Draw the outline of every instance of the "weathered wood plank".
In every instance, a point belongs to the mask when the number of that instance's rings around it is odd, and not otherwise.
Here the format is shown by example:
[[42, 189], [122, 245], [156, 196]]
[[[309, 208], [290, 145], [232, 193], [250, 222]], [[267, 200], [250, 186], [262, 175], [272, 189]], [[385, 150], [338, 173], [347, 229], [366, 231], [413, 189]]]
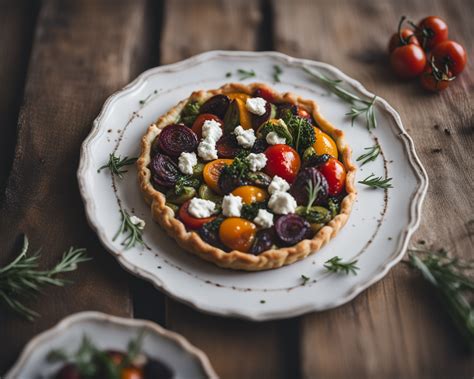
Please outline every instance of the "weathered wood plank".
[[[415, 20], [430, 14], [439, 15], [448, 21], [452, 38], [464, 44], [468, 51], [473, 51], [474, 10], [470, 1], [431, 2], [429, 8], [424, 1], [382, 2], [360, 1], [276, 1], [274, 5], [274, 31], [275, 49], [296, 56], [324, 61], [335, 65], [366, 85], [368, 89], [385, 98], [399, 111], [405, 126], [413, 138], [418, 152], [431, 180], [421, 225], [413, 241], [422, 239], [440, 246], [445, 246], [457, 254], [472, 257], [473, 246], [472, 211], [474, 204], [471, 194], [474, 188], [474, 162], [466, 157], [472, 156], [473, 136], [473, 113], [472, 92], [474, 77], [471, 71], [466, 71], [449, 90], [439, 95], [425, 94], [415, 82], [401, 82], [393, 77], [387, 63], [386, 48], [389, 36], [395, 31], [399, 17], [404, 14]], [[460, 342], [429, 287], [415, 274], [401, 263], [384, 279], [349, 304], [332, 311], [307, 316], [302, 319], [301, 365], [303, 377], [405, 377], [467, 377], [473, 374], [474, 364], [470, 356], [463, 353]], [[441, 147], [441, 153], [432, 151]]]
[[37, 14], [38, 5], [36, 1], [28, 1], [0, 0], [0, 83], [3, 83], [0, 87], [0, 129], [2, 136], [0, 140], [0, 203], [3, 196], [3, 189], [13, 160], [16, 132], [16, 124], [22, 96], [26, 71], [28, 63], [34, 26]]
[[2, 312], [0, 324], [0, 340], [9, 342], [0, 346], [0, 372], [6, 369], [25, 342], [66, 315], [83, 310], [99, 310], [118, 315], [130, 315], [132, 310], [127, 281], [128, 276], [101, 246], [87, 224], [76, 181], [80, 144], [89, 132], [93, 120], [108, 95], [125, 84], [144, 68], [142, 57], [150, 50], [144, 46], [146, 1], [72, 1], [44, 0], [39, 14], [23, 102], [18, 125], [18, 139], [12, 171], [7, 184], [5, 201], [0, 220], [0, 249], [3, 261], [14, 256], [13, 242], [20, 233], [27, 233], [33, 248], [42, 247], [43, 264], [49, 265], [58, 260], [63, 250], [72, 244], [86, 247], [94, 262], [85, 264], [68, 276], [76, 283], [63, 289], [49, 288], [39, 301], [30, 304], [44, 316], [33, 324]]
[[[207, 353], [218, 374], [224, 378], [274, 378], [283, 377], [288, 374], [290, 357], [284, 357], [289, 344], [283, 330], [288, 322], [262, 323], [253, 323], [230, 319], [219, 318], [203, 314], [179, 304], [169, 299], [167, 303], [166, 326], [184, 335]], [[165, 1], [164, 25], [161, 52], [162, 63], [174, 62], [204, 51], [216, 49], [233, 49], [254, 50], [257, 46], [257, 36], [262, 18], [258, 2], [205, 0], [197, 2], [185, 1]]]

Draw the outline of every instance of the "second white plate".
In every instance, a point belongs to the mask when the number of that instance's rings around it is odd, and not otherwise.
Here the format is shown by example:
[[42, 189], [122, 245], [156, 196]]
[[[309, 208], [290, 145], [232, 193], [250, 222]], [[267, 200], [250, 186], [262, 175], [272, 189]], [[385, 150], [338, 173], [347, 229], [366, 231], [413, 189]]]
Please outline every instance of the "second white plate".
[[[302, 67], [310, 68], [333, 78], [341, 79], [346, 87], [370, 100], [374, 95], [365, 90], [362, 85], [331, 66], [317, 62], [292, 58], [278, 53], [223, 52], [217, 51], [199, 55], [175, 64], [154, 68], [144, 73], [129, 85], [109, 98], [105, 104], [82, 148], [78, 179], [90, 223], [107, 249], [114, 254], [122, 266], [132, 273], [150, 281], [161, 290], [178, 300], [208, 313], [258, 320], [265, 320], [296, 316], [307, 312], [325, 310], [345, 303], [383, 276], [402, 258], [410, 236], [418, 225], [422, 202], [428, 183], [426, 174], [416, 155], [412, 141], [405, 131], [398, 115], [383, 99], [377, 99], [376, 108], [378, 127], [369, 133], [363, 119], [352, 127], [347, 115], [349, 105], [331, 94], [305, 72]], [[225, 270], [203, 261], [184, 251], [151, 220], [149, 209], [143, 200], [137, 185], [136, 170], [132, 166], [122, 180], [113, 178], [105, 170], [98, 174], [97, 169], [107, 161], [110, 153], [130, 157], [139, 155], [141, 138], [150, 123], [195, 90], [217, 88], [229, 81], [238, 81], [237, 69], [254, 70], [257, 77], [245, 80], [269, 83], [278, 91], [290, 91], [317, 101], [324, 116], [337, 127], [345, 132], [347, 141], [352, 146], [354, 159], [364, 152], [364, 148], [379, 143], [383, 152], [376, 161], [368, 163], [358, 170], [357, 181], [373, 173], [379, 176], [392, 177], [393, 188], [388, 190], [375, 190], [358, 184], [358, 197], [348, 223], [337, 236], [322, 250], [302, 261], [276, 270], [254, 273]], [[125, 209], [146, 220], [144, 239], [148, 247], [138, 246], [125, 251], [121, 243], [123, 237], [112, 240], [120, 225], [119, 203]], [[336, 255], [346, 260], [358, 259], [359, 274], [346, 276], [326, 273], [322, 263]], [[283, 71], [280, 83], [273, 83], [272, 74], [274, 65], [279, 65]], [[311, 279], [303, 285], [302, 275]]]

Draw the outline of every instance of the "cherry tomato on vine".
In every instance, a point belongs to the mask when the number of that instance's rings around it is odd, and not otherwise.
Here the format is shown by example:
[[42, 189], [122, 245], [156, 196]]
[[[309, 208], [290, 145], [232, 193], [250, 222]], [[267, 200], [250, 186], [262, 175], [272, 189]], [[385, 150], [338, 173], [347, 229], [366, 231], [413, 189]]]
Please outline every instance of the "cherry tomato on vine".
[[416, 77], [422, 73], [426, 65], [426, 56], [423, 50], [420, 46], [413, 44], [407, 44], [409, 45], [404, 45], [397, 48], [390, 54], [390, 63], [393, 70], [400, 78], [407, 79]]
[[454, 78], [451, 72], [448, 71], [447, 73], [443, 72], [435, 66], [428, 65], [423, 72], [420, 77], [420, 82], [423, 88], [427, 90], [435, 92], [439, 92], [447, 88], [451, 82]]
[[327, 162], [317, 168], [323, 175], [326, 179], [328, 183], [328, 194], [332, 196], [336, 196], [341, 193], [345, 186], [346, 175], [346, 171], [342, 163], [338, 160], [334, 158], [329, 158]]
[[453, 76], [458, 76], [464, 69], [467, 62], [467, 55], [465, 50], [463, 46], [456, 42], [451, 40], [447, 40], [438, 44], [433, 48], [432, 52], [432, 56], [437, 67], [443, 69], [446, 65]]
[[297, 175], [301, 165], [301, 161], [297, 152], [289, 146], [284, 144], [278, 144], [268, 147], [264, 152], [267, 158], [267, 163], [264, 169], [266, 173], [272, 177], [276, 175], [286, 180], [287, 182], [292, 183]]
[[403, 29], [402, 29], [398, 32], [393, 34], [389, 41], [389, 53], [391, 53], [397, 48], [401, 46], [409, 44], [420, 45], [418, 38], [416, 37], [414, 32], [410, 29], [405, 28]]
[[186, 202], [180, 207], [179, 212], [179, 216], [180, 220], [184, 223], [186, 227], [193, 230], [198, 229], [205, 224], [215, 219], [215, 217], [214, 216], [203, 218], [197, 218], [191, 215], [188, 211], [189, 205], [191, 200], [189, 200]]
[[438, 44], [448, 39], [448, 26], [446, 22], [440, 18], [436, 16], [430, 16], [421, 20], [418, 25], [416, 32], [418, 39], [422, 42], [422, 46], [426, 49], [431, 49]]
[[201, 139], [202, 135], [202, 129], [204, 122], [209, 120], [213, 120], [221, 124], [222, 127], [223, 123], [221, 119], [217, 116], [209, 113], [205, 113], [198, 116], [194, 122], [192, 126], [192, 130], [195, 132], [199, 139]]

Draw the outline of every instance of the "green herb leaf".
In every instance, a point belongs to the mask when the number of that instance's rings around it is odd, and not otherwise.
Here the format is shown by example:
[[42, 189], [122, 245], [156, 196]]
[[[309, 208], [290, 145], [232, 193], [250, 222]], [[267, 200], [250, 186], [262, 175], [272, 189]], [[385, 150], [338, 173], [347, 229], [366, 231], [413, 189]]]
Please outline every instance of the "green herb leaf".
[[361, 166], [371, 161], [374, 161], [379, 155], [381, 151], [381, 147], [377, 144], [371, 147], [364, 148], [364, 150], [368, 150], [368, 152], [358, 157], [357, 160], [358, 162], [361, 161]]
[[300, 117], [291, 113], [291, 111], [287, 111], [283, 116], [283, 120], [287, 126], [292, 138], [291, 144], [298, 153], [302, 155], [304, 151], [315, 143], [316, 139], [314, 129], [310, 122], [305, 118]]
[[198, 179], [191, 176], [193, 175], [183, 175], [178, 178], [175, 184], [174, 191], [174, 192], [177, 196], [181, 195], [184, 191], [184, 187], [189, 187], [198, 188], [202, 182]]
[[393, 187], [390, 182], [391, 182], [392, 178], [388, 178], [376, 177], [373, 173], [363, 180], [358, 182], [358, 183], [366, 185], [372, 188], [380, 188], [384, 189], [393, 188]]
[[254, 70], [249, 70], [239, 69], [238, 68], [237, 73], [239, 76], [239, 80], [241, 80], [241, 81], [249, 78], [257, 76]]
[[102, 169], [107, 168], [109, 169], [112, 175], [117, 175], [121, 179], [123, 178], [123, 174], [127, 172], [127, 170], [123, 170], [123, 167], [134, 164], [138, 158], [130, 158], [126, 155], [124, 158], [118, 157], [113, 153], [109, 155], [109, 161], [104, 165], [97, 170], [98, 174]]
[[324, 267], [329, 271], [335, 273], [339, 273], [341, 272], [347, 275], [347, 274], [351, 273], [355, 275], [357, 275], [357, 271], [360, 268], [355, 265], [359, 261], [355, 260], [351, 262], [342, 262], [342, 259], [338, 256], [336, 256], [332, 258], [325, 262]]
[[310, 278], [302, 274], [301, 277], [303, 287], [304, 286], [305, 286], [310, 279]]
[[280, 66], [276, 65], [274, 65], [273, 68], [273, 78], [275, 82], [280, 82], [280, 76], [282, 73], [283, 72]]
[[186, 104], [181, 112], [180, 117], [178, 121], [179, 121], [188, 126], [192, 125], [199, 114], [200, 109], [200, 105], [199, 102], [195, 101], [188, 101], [188, 103]]
[[86, 249], [70, 247], [62, 256], [61, 260], [52, 268], [48, 270], [39, 270], [38, 260], [40, 256], [38, 252], [31, 256], [27, 256], [29, 244], [26, 235], [24, 237], [22, 250], [15, 260], [6, 266], [0, 269], [0, 301], [7, 307], [31, 321], [40, 314], [24, 306], [19, 299], [22, 297], [35, 297], [44, 285], [63, 286], [71, 282], [58, 278], [57, 275], [75, 270], [79, 263], [91, 260], [85, 255]]
[[253, 202], [255, 203], [247, 204], [243, 204], [241, 211], [241, 217], [252, 221], [256, 216], [257, 218], [258, 211], [261, 209], [265, 209], [266, 207], [266, 203], [264, 202]]
[[144, 240], [143, 242], [142, 236], [144, 225], [141, 223], [134, 223], [133, 220], [127, 211], [123, 209], [120, 209], [121, 219], [121, 224], [118, 231], [115, 235], [112, 240], [115, 241], [120, 234], [124, 234], [128, 233], [125, 238], [122, 242], [126, 249], [133, 247], [137, 244], [144, 245]]

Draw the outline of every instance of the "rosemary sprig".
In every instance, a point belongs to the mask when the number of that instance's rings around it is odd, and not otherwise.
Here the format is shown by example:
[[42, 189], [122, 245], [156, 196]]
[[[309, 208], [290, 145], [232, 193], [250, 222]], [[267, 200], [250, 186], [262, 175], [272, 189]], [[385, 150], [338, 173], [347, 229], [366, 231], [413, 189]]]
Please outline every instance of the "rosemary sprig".
[[256, 75], [255, 71], [253, 70], [251, 70], [237, 69], [237, 73], [239, 76], [239, 80], [244, 80], [248, 78], [255, 77]]
[[325, 262], [324, 266], [327, 270], [331, 272], [336, 273], [342, 272], [347, 275], [350, 273], [357, 275], [357, 270], [359, 270], [359, 267], [355, 265], [359, 261], [355, 260], [351, 262], [342, 262], [342, 259], [338, 256], [336, 256], [332, 258]]
[[273, 78], [275, 82], [280, 82], [280, 75], [281, 75], [283, 71], [280, 66], [276, 65], [274, 65], [273, 68]]
[[124, 209], [120, 209], [121, 219], [121, 224], [118, 231], [115, 235], [112, 240], [115, 241], [120, 234], [128, 233], [124, 240], [122, 242], [126, 249], [133, 247], [137, 244], [142, 245], [144, 244], [142, 237], [143, 230], [145, 226], [145, 222], [136, 216], [130, 216], [128, 212]]
[[109, 161], [104, 165], [97, 170], [98, 174], [102, 169], [108, 168], [112, 175], [117, 175], [121, 179], [123, 178], [123, 174], [127, 172], [127, 170], [124, 170], [123, 167], [134, 164], [138, 158], [130, 158], [126, 155], [124, 158], [118, 157], [112, 152], [109, 156]]
[[367, 153], [363, 154], [357, 158], [357, 162], [361, 161], [361, 165], [359, 166], [362, 166], [371, 161], [373, 161], [377, 158], [381, 151], [381, 147], [377, 144], [371, 147], [364, 148], [364, 150], [367, 150]]
[[425, 279], [429, 281], [436, 289], [442, 301], [446, 305], [446, 310], [460, 332], [465, 339], [468, 346], [471, 350], [474, 350], [474, 303], [473, 299], [474, 289], [474, 260], [466, 261], [450, 256], [448, 252], [443, 249], [437, 251], [415, 248], [408, 249], [409, 255], [409, 264], [420, 271]]
[[337, 96], [351, 105], [351, 109], [346, 115], [351, 117], [351, 121], [352, 125], [357, 118], [361, 115], [365, 115], [366, 121], [366, 125], [369, 130], [377, 127], [377, 122], [374, 107], [377, 97], [375, 96], [369, 101], [361, 98], [341, 86], [342, 80], [335, 79], [331, 79], [320, 73], [311, 70], [306, 67], [303, 67], [304, 71], [323, 84]]
[[42, 286], [47, 285], [63, 286], [71, 282], [55, 277], [59, 274], [67, 272], [74, 271], [79, 263], [91, 260], [85, 254], [86, 249], [70, 247], [62, 256], [61, 260], [52, 268], [48, 270], [38, 270], [38, 260], [40, 256], [38, 252], [31, 256], [27, 256], [29, 244], [27, 236], [25, 234], [21, 252], [11, 263], [0, 269], [0, 299], [3, 303], [7, 307], [31, 321], [40, 315], [31, 309], [24, 306], [19, 298], [24, 297], [35, 297], [40, 291]]
[[308, 202], [306, 208], [306, 210], [307, 214], [310, 210], [310, 209], [316, 200], [321, 189], [321, 180], [319, 176], [318, 175], [318, 180], [315, 186], [310, 178], [307, 183]]
[[141, 100], [139, 100], [139, 104], [142, 105], [146, 104], [151, 98], [152, 96], [157, 94], [159, 92], [156, 90], [154, 90], [153, 93], [151, 93], [145, 98]]
[[366, 185], [372, 188], [382, 188], [384, 189], [393, 188], [392, 184], [390, 183], [392, 179], [393, 178], [388, 178], [376, 177], [373, 173], [366, 178], [358, 182], [358, 183]]
[[310, 279], [309, 277], [303, 274], [301, 275], [302, 285], [305, 286]]

